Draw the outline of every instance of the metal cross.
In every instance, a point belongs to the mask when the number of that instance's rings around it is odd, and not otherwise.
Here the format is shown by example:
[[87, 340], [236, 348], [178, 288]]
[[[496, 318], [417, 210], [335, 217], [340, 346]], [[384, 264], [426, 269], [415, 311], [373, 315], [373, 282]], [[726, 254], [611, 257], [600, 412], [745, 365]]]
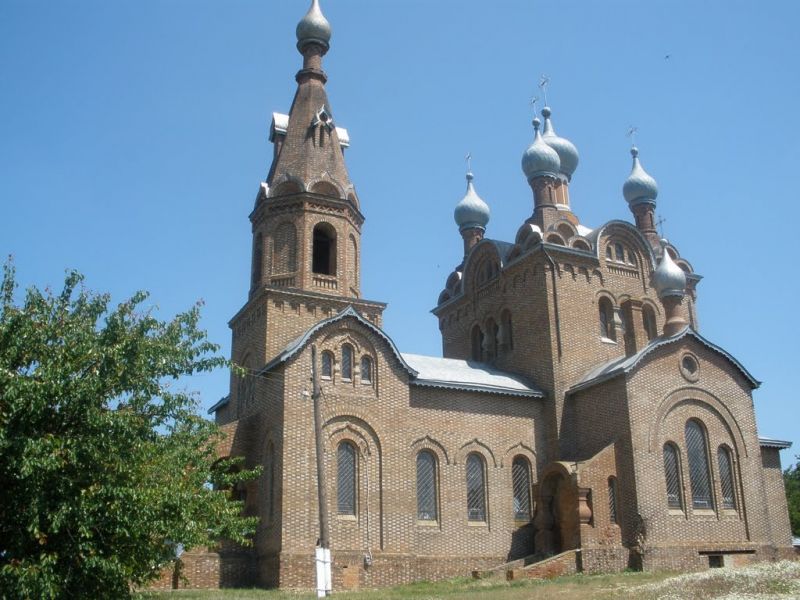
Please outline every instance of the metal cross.
[[536, 104], [539, 100], [539, 96], [535, 96], [531, 98], [530, 103], [531, 108], [535, 116], [536, 112]]
[[663, 224], [667, 221], [667, 220], [660, 215], [658, 215], [658, 220], [656, 221], [656, 225], [660, 230], [660, 238], [664, 238]]
[[638, 132], [638, 127], [631, 125], [628, 130], [625, 136], [631, 138], [631, 141], [634, 146], [635, 144], [635, 137]]
[[471, 153], [467, 153], [465, 157], [465, 160], [467, 164], [467, 172], [470, 173], [471, 171], [471, 160], [472, 156]]
[[542, 90], [545, 105], [547, 106], [547, 102], [546, 89], [550, 81], [550, 79], [547, 75], [543, 74], [540, 79], [539, 86]]

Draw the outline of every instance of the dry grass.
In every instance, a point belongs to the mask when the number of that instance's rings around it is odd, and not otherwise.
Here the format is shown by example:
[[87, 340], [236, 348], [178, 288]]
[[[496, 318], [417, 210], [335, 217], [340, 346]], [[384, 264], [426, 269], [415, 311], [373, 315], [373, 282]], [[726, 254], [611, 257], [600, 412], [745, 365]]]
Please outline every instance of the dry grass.
[[[470, 579], [454, 579], [436, 583], [424, 582], [374, 591], [335, 593], [336, 598], [344, 600], [456, 600], [462, 598], [470, 600], [611, 600], [623, 598], [634, 598], [638, 600], [740, 600], [793, 599], [800, 598], [800, 562], [783, 561], [779, 563], [765, 564], [736, 569], [716, 569], [693, 574], [679, 575], [664, 573], [626, 573], [592, 576], [578, 575], [546, 580], [507, 582], [497, 579], [474, 580]], [[299, 593], [268, 590], [231, 590], [185, 591], [143, 594], [139, 598], [151, 600], [213, 600], [299, 600], [315, 598], [314, 593]]]

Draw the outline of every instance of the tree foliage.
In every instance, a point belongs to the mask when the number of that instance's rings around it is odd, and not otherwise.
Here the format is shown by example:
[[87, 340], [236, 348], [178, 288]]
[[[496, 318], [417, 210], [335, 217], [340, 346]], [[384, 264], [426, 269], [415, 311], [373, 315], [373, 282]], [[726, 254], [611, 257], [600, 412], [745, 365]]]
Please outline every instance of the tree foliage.
[[790, 518], [792, 532], [793, 536], [800, 537], [800, 454], [795, 458], [799, 461], [793, 466], [791, 466], [784, 471], [784, 478]]
[[0, 598], [126, 598], [131, 587], [151, 581], [174, 556], [177, 542], [187, 548], [211, 544], [223, 537], [245, 545], [255, 526], [255, 519], [241, 517], [241, 503], [233, 501], [225, 487], [257, 474], [251, 471], [237, 471], [231, 461], [216, 462], [215, 446], [220, 434], [215, 425], [197, 415], [197, 400], [191, 393], [178, 390], [179, 378], [226, 364], [198, 326], [198, 306], [163, 323], [142, 307], [148, 295], [140, 292], [112, 310], [109, 296], [85, 291], [80, 274], [69, 273], [60, 294], [30, 288], [19, 306], [15, 304], [15, 276], [13, 267], [6, 263], [0, 289]]

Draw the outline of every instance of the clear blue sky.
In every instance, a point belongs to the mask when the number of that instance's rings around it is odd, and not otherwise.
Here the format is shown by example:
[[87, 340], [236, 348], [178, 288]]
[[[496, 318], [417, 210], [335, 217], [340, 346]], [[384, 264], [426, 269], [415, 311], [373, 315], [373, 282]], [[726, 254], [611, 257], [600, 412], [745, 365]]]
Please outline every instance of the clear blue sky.
[[[549, 98], [557, 131], [575, 143], [582, 157], [571, 188], [573, 209], [590, 228], [614, 218], [631, 219], [620, 188], [630, 168], [628, 125], [636, 124], [643, 165], [659, 182], [658, 213], [666, 219], [665, 233], [701, 275], [698, 305], [701, 333], [739, 358], [764, 385], [754, 393], [760, 434], [794, 441], [784, 464], [800, 451], [798, 284], [796, 273], [800, 178], [799, 45], [800, 3], [724, 1], [525, 2], [321, 0], [335, 31], [325, 65], [334, 116], [352, 135], [347, 161], [367, 218], [363, 239], [363, 291], [366, 298], [389, 302], [384, 326], [403, 351], [440, 354], [437, 321], [429, 314], [449, 272], [460, 260], [461, 244], [451, 211], [464, 192], [464, 154], [471, 151], [478, 191], [493, 209], [487, 235], [508, 241], [531, 211], [531, 194], [520, 168], [520, 156], [532, 138], [529, 101], [543, 72], [551, 78]], [[247, 217], [272, 157], [267, 137], [271, 111], [288, 111], [300, 62], [293, 31], [309, 2], [252, 0], [70, 1], [0, 0], [0, 253], [14, 255], [21, 284], [60, 286], [66, 267], [84, 272], [89, 286], [122, 300], [138, 289], [147, 289], [164, 319], [204, 298], [204, 327], [229, 352], [228, 320], [247, 298], [251, 237]], [[228, 392], [226, 372], [193, 379], [206, 408]]]

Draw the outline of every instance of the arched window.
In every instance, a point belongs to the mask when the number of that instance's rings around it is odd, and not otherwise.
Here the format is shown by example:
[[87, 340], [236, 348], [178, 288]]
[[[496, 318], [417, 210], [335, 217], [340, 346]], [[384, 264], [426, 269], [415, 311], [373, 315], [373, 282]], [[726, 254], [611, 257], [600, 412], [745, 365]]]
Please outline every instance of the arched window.
[[467, 456], [466, 465], [467, 503], [468, 521], [486, 521], [486, 488], [484, 462], [481, 456], [475, 453], [472, 453]]
[[273, 443], [270, 440], [268, 447], [267, 447], [265, 471], [266, 479], [267, 520], [271, 522], [274, 518], [275, 508], [275, 455]]
[[481, 361], [483, 354], [483, 341], [484, 337], [479, 325], [475, 325], [472, 330], [471, 339], [471, 356], [473, 361]]
[[341, 515], [356, 515], [356, 472], [357, 466], [355, 445], [347, 441], [339, 442], [337, 450], [337, 512]]
[[500, 341], [501, 347], [509, 350], [513, 349], [513, 338], [512, 319], [510, 310], [506, 309], [501, 314], [501, 320]]
[[494, 319], [490, 318], [486, 323], [486, 340], [485, 338], [486, 346], [485, 351], [487, 361], [492, 362], [497, 357], [499, 329]]
[[531, 488], [530, 465], [528, 460], [522, 456], [518, 456], [513, 459], [512, 466], [513, 506], [515, 519], [529, 521], [531, 517]]
[[263, 264], [263, 238], [261, 233], [259, 232], [256, 236], [253, 247], [251, 282], [252, 287], [255, 287], [261, 284], [262, 280]]
[[344, 344], [342, 347], [342, 353], [341, 376], [343, 381], [352, 381], [353, 357], [353, 348], [348, 344]]
[[718, 447], [718, 460], [720, 481], [722, 493], [722, 508], [727, 509], [736, 509], [733, 473], [733, 464], [730, 450], [724, 446]]
[[371, 358], [367, 356], [363, 356], [361, 359], [360, 370], [361, 378], [361, 382], [365, 384], [372, 384], [372, 362]]
[[694, 508], [703, 509], [713, 508], [710, 480], [707, 445], [705, 433], [702, 426], [696, 420], [691, 420], [686, 423], [685, 431], [690, 480], [692, 490], [692, 503]]
[[625, 263], [625, 257], [624, 246], [620, 243], [615, 243], [615, 257], [616, 261]]
[[616, 524], [618, 523], [618, 506], [617, 483], [616, 477], [608, 477], [608, 490], [609, 512], [610, 522]]
[[330, 225], [326, 223], [318, 223], [313, 230], [312, 269], [313, 273], [328, 275], [336, 275], [336, 233], [334, 228]]
[[285, 222], [277, 227], [274, 234], [272, 264], [272, 270], [273, 274], [277, 274], [290, 273], [296, 271], [297, 242], [296, 230], [294, 225], [289, 222]]
[[613, 253], [611, 245], [608, 245], [606, 249], [606, 259], [609, 260], [613, 260]]
[[332, 352], [326, 350], [322, 352], [321, 357], [321, 377], [327, 379], [331, 379], [333, 372], [333, 364], [334, 360]]
[[664, 465], [666, 481], [667, 497], [668, 508], [683, 509], [681, 487], [679, 457], [677, 447], [671, 443], [666, 443], [663, 449]]
[[658, 334], [655, 311], [652, 306], [645, 304], [642, 309], [642, 314], [643, 324], [648, 340], [654, 339]]
[[437, 520], [438, 515], [437, 508], [437, 492], [436, 459], [432, 452], [426, 450], [418, 452], [416, 463], [417, 507], [417, 518], [420, 520], [433, 521]]
[[614, 322], [614, 314], [613, 307], [610, 300], [606, 297], [601, 297], [598, 303], [599, 313], [600, 336], [612, 340], [616, 340], [616, 336]]

